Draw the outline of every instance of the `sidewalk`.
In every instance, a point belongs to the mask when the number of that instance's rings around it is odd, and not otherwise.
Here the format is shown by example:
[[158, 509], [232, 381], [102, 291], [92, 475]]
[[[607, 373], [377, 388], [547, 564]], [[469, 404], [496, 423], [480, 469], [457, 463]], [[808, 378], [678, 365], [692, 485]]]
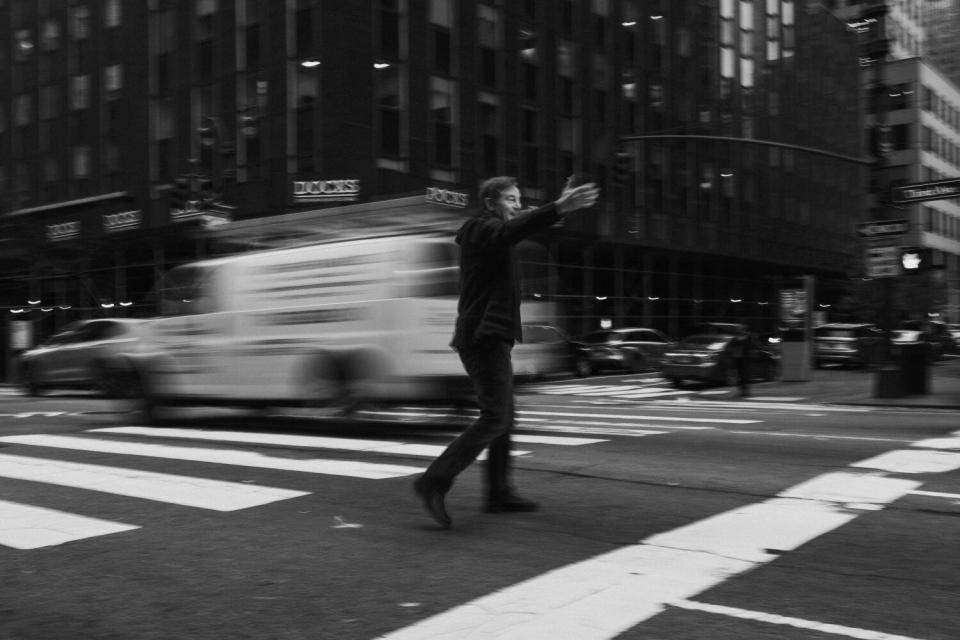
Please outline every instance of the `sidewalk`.
[[811, 370], [811, 379], [806, 381], [778, 381], [774, 383], [763, 383], [752, 385], [752, 398], [794, 397], [821, 403], [887, 406], [895, 407], [960, 408], [960, 356], [952, 355], [946, 359], [931, 365], [929, 382], [926, 394], [887, 398], [876, 397], [875, 388], [878, 375], [877, 371], [830, 368]]

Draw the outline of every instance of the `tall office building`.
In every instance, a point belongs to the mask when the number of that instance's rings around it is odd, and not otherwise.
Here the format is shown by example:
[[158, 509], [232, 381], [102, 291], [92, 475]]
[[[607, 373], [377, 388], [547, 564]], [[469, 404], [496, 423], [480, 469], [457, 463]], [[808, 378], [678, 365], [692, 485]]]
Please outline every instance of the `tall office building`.
[[861, 261], [854, 234], [865, 188], [856, 35], [822, 3], [797, 0], [363, 0], [347, 2], [308, 0], [85, 1], [9, 0], [0, 3], [0, 218], [5, 226], [0, 306], [33, 316], [40, 335], [78, 316], [118, 311], [101, 305], [132, 303], [125, 313], [152, 311], [147, 293], [164, 268], [215, 251], [243, 247], [244, 229], [279, 229], [296, 215], [299, 225], [336, 227], [328, 208], [348, 222], [352, 210], [419, 195], [431, 208], [430, 193], [463, 204], [490, 175], [516, 175], [531, 204], [553, 198], [571, 172], [590, 174], [604, 190], [598, 210], [539, 240], [555, 276], [547, 292], [561, 306], [561, 323], [576, 333], [602, 322], [655, 326], [677, 334], [695, 320], [739, 317], [766, 324], [776, 323], [778, 290], [798, 286], [799, 275], [818, 275], [824, 302], [839, 295]]

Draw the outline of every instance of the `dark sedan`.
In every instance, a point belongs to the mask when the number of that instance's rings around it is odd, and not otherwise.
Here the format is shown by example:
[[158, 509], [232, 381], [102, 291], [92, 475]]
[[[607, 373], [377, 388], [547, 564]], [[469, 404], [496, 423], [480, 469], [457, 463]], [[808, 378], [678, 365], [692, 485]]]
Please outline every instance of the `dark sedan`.
[[[738, 375], [734, 359], [734, 349], [740, 336], [716, 333], [704, 333], [688, 336], [666, 352], [661, 362], [661, 368], [664, 376], [675, 386], [679, 387], [689, 380], [732, 386], [738, 384]], [[779, 356], [772, 350], [762, 347], [756, 347], [751, 352], [749, 363], [750, 379], [775, 380], [779, 374]]]
[[117, 385], [120, 379], [113, 376], [104, 376], [104, 367], [120, 354], [129, 352], [140, 339], [143, 320], [121, 318], [77, 320], [39, 345], [23, 353], [20, 359], [20, 371], [23, 388], [31, 395], [41, 395], [46, 389], [61, 388], [95, 388], [107, 395], [115, 397], [127, 395], [127, 390]]
[[661, 357], [675, 342], [658, 330], [647, 328], [621, 328], [594, 331], [578, 339], [579, 349], [576, 365], [578, 375], [585, 376], [604, 370], [624, 370], [634, 372], [658, 369]]

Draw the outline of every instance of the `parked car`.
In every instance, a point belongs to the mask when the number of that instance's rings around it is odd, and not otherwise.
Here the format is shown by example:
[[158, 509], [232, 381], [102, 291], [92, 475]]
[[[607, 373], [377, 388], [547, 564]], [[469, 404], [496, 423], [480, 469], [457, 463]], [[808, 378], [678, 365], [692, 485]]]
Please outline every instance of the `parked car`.
[[528, 379], [539, 379], [550, 375], [575, 373], [575, 363], [576, 347], [565, 332], [556, 326], [545, 324], [524, 324], [522, 328], [523, 340], [514, 346], [512, 357], [514, 373], [516, 377]]
[[[663, 375], [675, 386], [679, 388], [687, 381], [695, 381], [734, 386], [739, 382], [734, 356], [738, 341], [743, 338], [743, 334], [713, 332], [693, 334], [684, 338], [676, 345], [665, 353], [661, 366]], [[780, 369], [780, 361], [779, 354], [762, 343], [754, 336], [754, 347], [751, 351], [748, 370], [751, 380], [760, 379], [767, 381], [777, 379]]]
[[20, 358], [20, 373], [23, 388], [31, 395], [41, 395], [45, 390], [55, 388], [95, 388], [112, 397], [124, 397], [130, 393], [123, 385], [121, 376], [103, 375], [106, 367], [121, 354], [130, 352], [133, 346], [141, 337], [144, 320], [121, 318], [83, 320], [72, 323], [37, 346], [24, 352]]
[[960, 353], [960, 324], [948, 324], [947, 329], [952, 338], [953, 342], [951, 350], [952, 353]]
[[907, 329], [897, 329], [891, 331], [890, 336], [891, 346], [894, 357], [899, 357], [903, 355], [904, 351], [903, 347], [909, 347], [922, 348], [926, 356], [926, 361], [932, 362], [943, 357], [942, 352], [938, 350], [939, 345], [929, 340], [927, 336], [921, 330]]
[[827, 323], [814, 328], [814, 361], [817, 368], [828, 363], [861, 367], [878, 362], [884, 343], [884, 336], [881, 328], [869, 323]]
[[575, 341], [579, 343], [579, 352], [576, 359], [576, 368], [578, 375], [585, 376], [606, 370], [624, 370], [636, 372], [658, 368], [663, 354], [675, 343], [659, 330], [648, 328], [618, 328], [620, 329], [598, 330], [587, 334]]
[[[942, 360], [946, 354], [954, 351], [954, 339], [947, 324], [942, 322], [934, 321], [903, 321], [896, 331], [910, 331], [920, 335], [915, 338], [927, 343], [930, 354], [930, 361]], [[912, 334], [904, 334], [901, 341], [907, 336]], [[892, 337], [891, 342], [897, 342]]]

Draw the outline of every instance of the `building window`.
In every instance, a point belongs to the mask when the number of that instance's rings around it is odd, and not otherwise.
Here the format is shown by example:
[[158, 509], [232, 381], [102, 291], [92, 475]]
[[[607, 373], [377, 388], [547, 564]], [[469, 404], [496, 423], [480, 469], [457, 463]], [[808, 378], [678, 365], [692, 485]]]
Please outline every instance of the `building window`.
[[89, 108], [90, 104], [90, 75], [83, 75], [81, 76], [72, 76], [70, 84], [70, 108], [73, 110], [79, 110]]
[[123, 86], [123, 67], [120, 63], [114, 65], [110, 65], [104, 68], [104, 91], [108, 99], [115, 99], [119, 97], [119, 93]]
[[537, 109], [523, 108], [521, 112], [521, 171], [521, 181], [528, 186], [539, 186], [539, 121]]
[[455, 142], [457, 110], [456, 105], [456, 83], [445, 79], [434, 77], [431, 81], [430, 114], [433, 136], [433, 159], [437, 168], [452, 168], [455, 164], [454, 160], [455, 156], [454, 148]]
[[500, 173], [499, 166], [499, 147], [501, 124], [499, 99], [495, 96], [487, 94], [480, 97], [479, 114], [479, 121], [481, 156], [481, 165], [484, 175], [496, 175]]
[[259, 67], [261, 54], [261, 24], [255, 24], [247, 27], [245, 31], [245, 69], [251, 69]]
[[90, 165], [91, 155], [89, 146], [80, 146], [74, 148], [73, 155], [73, 177], [79, 179], [89, 178], [91, 169]]
[[480, 58], [480, 84], [489, 87], [496, 87], [499, 79], [498, 66], [499, 53], [502, 43], [502, 23], [500, 10], [485, 5], [478, 5], [478, 38]]
[[405, 38], [406, 26], [405, 22], [406, 0], [379, 0], [379, 23], [380, 45], [380, 55], [385, 58], [393, 60], [402, 60], [405, 56]]
[[59, 166], [55, 157], [47, 156], [43, 160], [43, 181], [46, 183], [53, 183], [58, 181], [60, 177], [59, 174]]
[[74, 40], [82, 40], [89, 37], [90, 29], [90, 13], [89, 9], [86, 5], [82, 5], [71, 8], [71, 34]]
[[21, 94], [14, 97], [14, 126], [24, 126], [33, 123], [33, 113], [32, 96], [29, 94]]
[[60, 96], [61, 94], [59, 85], [44, 86], [40, 90], [40, 119], [47, 120], [57, 118], [60, 114]]
[[454, 6], [452, 0], [430, 0], [430, 24], [431, 50], [434, 68], [439, 73], [449, 75], [453, 73], [454, 67], [453, 58], [454, 50], [452, 39], [454, 20]]
[[402, 147], [402, 115], [406, 109], [406, 95], [404, 78], [398, 65], [391, 64], [374, 69], [375, 79], [375, 88], [377, 105], [379, 144], [379, 153], [384, 155], [397, 157], [401, 155]]
[[576, 70], [574, 44], [567, 42], [560, 42], [557, 46], [557, 71], [559, 75], [559, 94], [560, 112], [567, 114], [574, 114], [577, 110], [577, 100], [575, 84]]
[[112, 27], [119, 27], [122, 23], [122, 7], [121, 0], [106, 0], [103, 10], [104, 10], [104, 25], [109, 28]]
[[32, 30], [25, 29], [16, 31], [14, 35], [14, 60], [18, 62], [23, 62], [31, 59], [34, 49], [34, 42]]
[[213, 78], [214, 56], [214, 44], [212, 39], [197, 41], [196, 48], [196, 63], [195, 72], [197, 81], [203, 83], [208, 82]]
[[53, 51], [59, 48], [60, 34], [60, 25], [57, 21], [51, 20], [45, 20], [41, 28], [41, 49], [44, 51]]

